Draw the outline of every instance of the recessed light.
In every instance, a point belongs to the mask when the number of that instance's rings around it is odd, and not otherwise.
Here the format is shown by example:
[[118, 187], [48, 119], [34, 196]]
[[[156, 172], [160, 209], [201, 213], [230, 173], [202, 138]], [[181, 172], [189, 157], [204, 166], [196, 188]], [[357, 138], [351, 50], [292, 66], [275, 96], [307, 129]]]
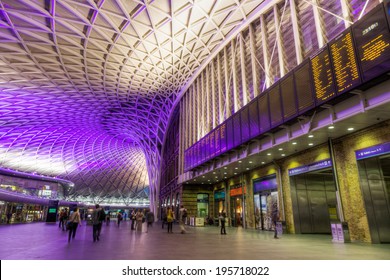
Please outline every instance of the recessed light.
[[227, 174], [227, 172], [224, 172], [224, 174]]
[[216, 174], [216, 172], [213, 172], [213, 174]]
[[313, 143], [310, 143], [307, 145], [312, 146], [313, 146]]
[[249, 168], [246, 168], [246, 170], [249, 170]]
[[280, 151], [281, 151], [284, 149], [282, 148], [277, 149]]
[[224, 167], [224, 169], [227, 169], [227, 167]]
[[265, 162], [262, 162], [262, 164], [265, 164]]
[[214, 177], [217, 178], [218, 178], [218, 176]]
[[298, 142], [293, 142], [292, 145], [296, 145], [297, 143]]
[[237, 173], [234, 173], [234, 175], [237, 175]]
[[334, 129], [334, 126], [329, 126], [328, 129]]
[[240, 161], [237, 162], [242, 163], [241, 159]]
[[285, 155], [286, 154], [282, 154], [280, 155], [284, 157]]
[[209, 179], [208, 181], [210, 181]]
[[353, 131], [354, 129], [355, 128], [351, 127], [346, 130], [350, 131]]
[[205, 178], [205, 176], [201, 176], [204, 178]]
[[313, 138], [315, 136], [313, 135], [308, 135], [309, 138]]
[[250, 161], [248, 162], [251, 164], [254, 162]]
[[224, 178], [226, 179], [228, 177], [225, 176]]
[[238, 168], [239, 167], [234, 168], [237, 170]]
[[196, 179], [193, 180], [196, 181]]
[[272, 155], [270, 154], [272, 153], [267, 153], [268, 156]]

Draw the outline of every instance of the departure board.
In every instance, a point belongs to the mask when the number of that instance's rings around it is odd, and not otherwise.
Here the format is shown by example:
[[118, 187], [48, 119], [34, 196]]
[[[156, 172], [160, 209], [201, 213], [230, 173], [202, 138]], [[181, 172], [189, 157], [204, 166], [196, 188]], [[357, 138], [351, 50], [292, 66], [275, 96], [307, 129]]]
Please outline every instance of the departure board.
[[215, 155], [217, 156], [221, 153], [220, 136], [220, 127], [217, 127], [215, 130]]
[[295, 90], [297, 98], [298, 108], [298, 113], [301, 114], [309, 109], [313, 108], [315, 103], [314, 104], [314, 99], [312, 87], [312, 83], [310, 71], [310, 64], [309, 59], [301, 64], [298, 68], [294, 70]]
[[236, 147], [238, 146], [242, 143], [241, 134], [241, 129], [240, 114], [236, 114], [234, 115], [233, 116], [233, 121], [234, 131], [234, 135], [233, 133], [234, 140], [233, 144], [235, 148]]
[[[297, 108], [295, 92], [294, 87], [294, 79], [293, 72], [290, 72], [280, 83], [280, 91], [282, 103], [283, 115], [283, 120], [286, 121], [297, 115]], [[272, 111], [272, 106], [271, 109]]]
[[228, 150], [232, 149], [234, 144], [233, 141], [233, 137], [234, 133], [233, 128], [233, 120], [234, 119], [230, 118], [226, 121], [226, 144], [227, 150]]
[[241, 121], [241, 134], [242, 142], [245, 142], [249, 140], [250, 139], [249, 120], [249, 110], [248, 106], [246, 106], [240, 111]]
[[313, 78], [314, 87], [314, 91], [316, 99], [316, 105], [318, 105], [325, 102], [331, 98], [335, 96], [335, 92], [333, 79], [332, 68], [327, 44], [318, 54], [311, 59], [311, 66]]
[[210, 148], [210, 139], [209, 135], [205, 135], [207, 136], [204, 139], [205, 143], [204, 148], [205, 157], [204, 155], [205, 161], [206, 161], [210, 159], [211, 157], [210, 150], [209, 146]]
[[273, 87], [269, 89], [269, 106], [271, 121], [271, 127], [275, 127], [283, 122], [282, 111], [280, 94], [279, 89], [279, 83], [276, 83]]
[[209, 135], [209, 140], [210, 144], [209, 145], [209, 150], [210, 156], [212, 159], [215, 155], [215, 131], [211, 131]]
[[226, 141], [226, 124], [224, 123], [220, 125], [220, 147], [221, 147], [220, 149], [221, 153], [225, 152], [227, 150]]
[[348, 90], [351, 90], [355, 87], [360, 84], [360, 76], [356, 59], [351, 29], [349, 29], [342, 33], [331, 42], [329, 43], [332, 62], [334, 71], [336, 91], [338, 95]]
[[256, 137], [260, 134], [259, 125], [258, 106], [258, 101], [256, 97], [249, 105], [249, 115], [250, 133], [250, 138], [252, 138]]
[[361, 20], [352, 26], [352, 30], [355, 41], [355, 45], [357, 50], [358, 59], [361, 69], [363, 81], [368, 81], [386, 72], [390, 71], [390, 34], [383, 5], [381, 4], [372, 10]]
[[259, 122], [260, 133], [262, 133], [268, 131], [270, 128], [270, 122], [268, 104], [268, 92], [264, 92], [259, 96], [258, 101]]

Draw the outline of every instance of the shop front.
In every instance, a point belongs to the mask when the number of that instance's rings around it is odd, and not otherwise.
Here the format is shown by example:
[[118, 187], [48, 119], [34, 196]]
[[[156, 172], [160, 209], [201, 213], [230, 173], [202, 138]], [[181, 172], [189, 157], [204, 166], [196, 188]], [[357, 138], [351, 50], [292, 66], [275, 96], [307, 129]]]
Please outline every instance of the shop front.
[[365, 203], [371, 236], [373, 243], [390, 243], [390, 142], [360, 150], [355, 152], [358, 163], [358, 167], [360, 180], [360, 184]]
[[278, 196], [276, 175], [275, 174], [258, 179], [253, 182], [254, 194], [255, 225], [256, 229], [267, 230], [274, 231], [274, 226], [272, 220], [272, 214], [276, 211], [278, 211]]
[[223, 190], [219, 190], [214, 192], [214, 224], [219, 225], [219, 217], [222, 212], [227, 212], [225, 208], [225, 191]]
[[230, 192], [230, 214], [231, 226], [236, 227], [245, 227], [244, 215], [245, 209], [245, 198], [246, 190], [245, 186], [238, 185], [238, 186], [231, 187]]

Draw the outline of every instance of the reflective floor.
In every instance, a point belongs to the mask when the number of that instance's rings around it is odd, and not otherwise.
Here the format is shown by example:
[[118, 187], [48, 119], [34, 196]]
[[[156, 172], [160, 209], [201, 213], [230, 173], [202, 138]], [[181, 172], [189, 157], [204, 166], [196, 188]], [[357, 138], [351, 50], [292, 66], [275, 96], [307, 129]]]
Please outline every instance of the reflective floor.
[[49, 260], [125, 260], [129, 259], [150, 260], [194, 259], [199, 260], [205, 259], [216, 260], [253, 259], [284, 260], [334, 260], [343, 259], [354, 260], [359, 259], [390, 260], [390, 244], [346, 243], [348, 244], [332, 243], [330, 235], [299, 235], [287, 234], [278, 239], [273, 239], [273, 232], [263, 232], [238, 228], [227, 228], [227, 235], [219, 235], [219, 228], [213, 226], [201, 228], [187, 227], [187, 234], [180, 234], [179, 225], [174, 224], [172, 234], [167, 234], [167, 228], [162, 229], [159, 223], [154, 224], [148, 233], [131, 231], [129, 220], [118, 227], [113, 221], [109, 226], [103, 225], [101, 237], [99, 242], [94, 243], [92, 237], [92, 226], [83, 224], [77, 231], [76, 238], [69, 243], [67, 239], [67, 232], [60, 230], [57, 224], [38, 223], [0, 226], [0, 260], [28, 260], [32, 259]]

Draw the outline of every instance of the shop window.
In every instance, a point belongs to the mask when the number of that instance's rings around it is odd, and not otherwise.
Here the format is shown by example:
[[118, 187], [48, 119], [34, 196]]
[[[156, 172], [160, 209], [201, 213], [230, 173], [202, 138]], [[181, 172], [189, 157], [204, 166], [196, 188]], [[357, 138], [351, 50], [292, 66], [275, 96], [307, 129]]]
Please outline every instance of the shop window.
[[204, 218], [208, 217], [209, 213], [209, 209], [208, 211], [209, 205], [209, 195], [207, 194], [197, 194], [197, 217], [200, 217]]

